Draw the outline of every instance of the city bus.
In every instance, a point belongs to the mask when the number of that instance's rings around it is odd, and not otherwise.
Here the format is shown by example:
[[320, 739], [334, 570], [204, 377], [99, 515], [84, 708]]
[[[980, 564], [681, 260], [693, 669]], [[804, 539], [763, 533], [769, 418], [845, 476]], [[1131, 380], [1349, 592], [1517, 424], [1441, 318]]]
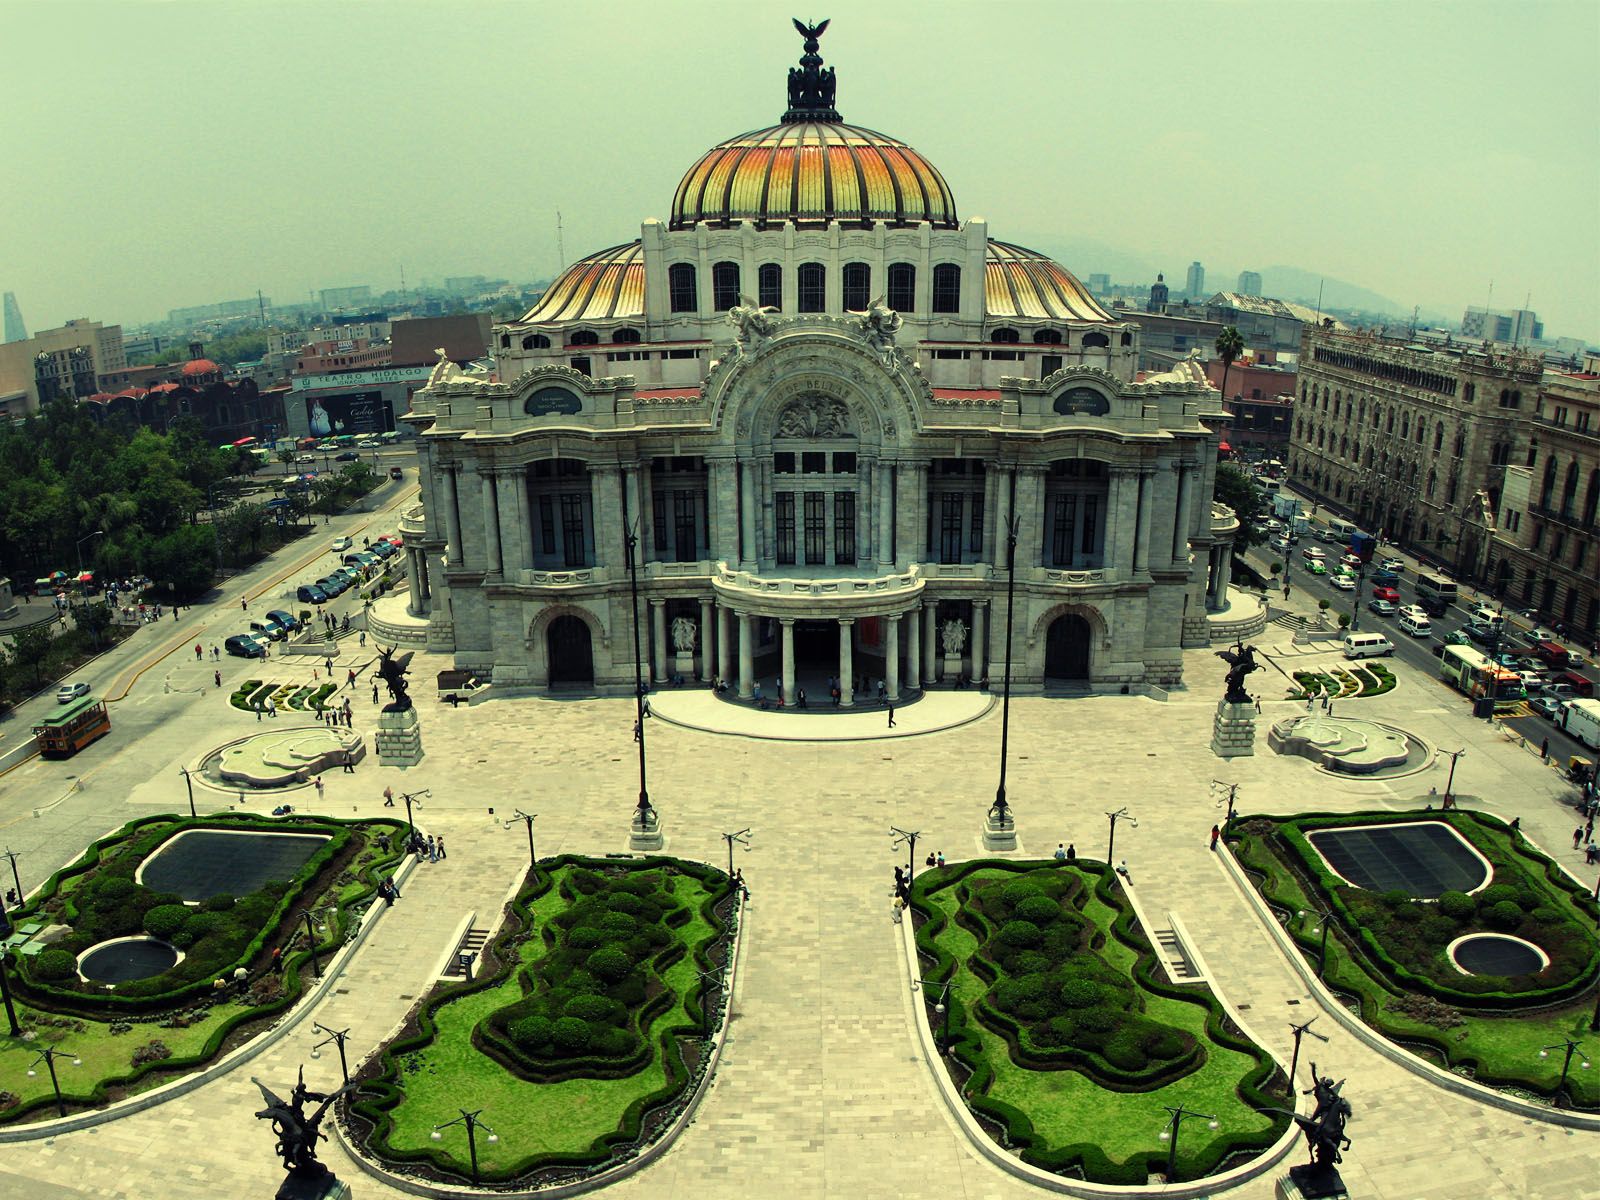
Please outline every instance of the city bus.
[[1414, 585], [1418, 604], [1432, 616], [1443, 616], [1458, 597], [1458, 590], [1455, 582], [1419, 572]]
[[1473, 699], [1492, 698], [1496, 711], [1510, 710], [1526, 698], [1526, 694], [1520, 675], [1495, 664], [1482, 652], [1471, 646], [1447, 645], [1441, 647], [1441, 678]]
[[111, 726], [104, 701], [88, 694], [61, 707], [33, 727], [37, 746], [43, 756], [61, 758], [70, 756], [110, 730]]

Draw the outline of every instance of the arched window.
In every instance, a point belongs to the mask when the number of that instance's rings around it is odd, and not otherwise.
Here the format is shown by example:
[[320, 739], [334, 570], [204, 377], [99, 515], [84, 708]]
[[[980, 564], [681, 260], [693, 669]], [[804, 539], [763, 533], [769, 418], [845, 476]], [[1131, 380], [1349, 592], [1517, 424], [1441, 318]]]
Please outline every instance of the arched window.
[[758, 267], [758, 304], [763, 307], [782, 309], [782, 266], [776, 263], [764, 263]]
[[1569, 465], [1567, 470], [1563, 489], [1560, 512], [1563, 517], [1570, 518], [1575, 504], [1580, 475], [1579, 464], [1575, 458]]
[[1128, 331], [1124, 331], [1121, 335], [1120, 341], [1120, 345], [1127, 348], [1133, 344], [1133, 337], [1132, 333]]
[[1082, 345], [1085, 349], [1096, 348], [1105, 348], [1109, 346], [1109, 339], [1104, 333], [1092, 332], [1085, 335], [1082, 341]]
[[1007, 327], [1001, 327], [991, 331], [989, 339], [992, 343], [1012, 344], [1020, 341], [1018, 330]]
[[612, 335], [612, 342], [618, 344], [635, 344], [640, 342], [641, 336], [638, 330], [630, 327], [623, 327], [615, 330]]
[[1433, 446], [1435, 452], [1441, 451], [1444, 434], [1444, 429], [1442, 424], [1435, 427], [1434, 441]]
[[698, 307], [696, 271], [693, 264], [685, 263], [677, 263], [669, 266], [669, 307], [672, 312], [696, 312]]
[[1454, 447], [1454, 457], [1458, 459], [1462, 458], [1464, 454], [1465, 441], [1464, 432], [1458, 430], [1455, 438]]
[[826, 284], [825, 267], [819, 263], [804, 263], [798, 267], [798, 311], [802, 313], [820, 313], [826, 311]]
[[521, 338], [521, 348], [525, 350], [546, 349], [550, 347], [550, 339], [543, 334], [533, 334]]
[[511, 339], [509, 334], [502, 334], [500, 338], [500, 344], [501, 348], [510, 348], [510, 343]]
[[869, 264], [862, 262], [849, 262], [843, 265], [842, 278], [843, 306], [846, 311], [855, 312], [864, 312], [871, 302], [871, 270]]
[[572, 333], [568, 339], [568, 345], [578, 346], [598, 344], [599, 339], [597, 334], [590, 330], [577, 330]]
[[959, 265], [950, 263], [940, 263], [933, 267], [932, 309], [933, 313], [958, 313], [960, 309], [961, 269]]
[[1063, 340], [1059, 331], [1052, 329], [1039, 329], [1034, 332], [1032, 341], [1036, 344], [1061, 344]]
[[1582, 520], [1584, 525], [1592, 528], [1595, 524], [1597, 517], [1597, 510], [1600, 510], [1600, 468], [1591, 470], [1583, 509]]
[[727, 311], [738, 303], [740, 292], [740, 268], [738, 264], [730, 261], [723, 261], [712, 264], [713, 310], [721, 312]]
[[1416, 428], [1416, 436], [1415, 440], [1420, 444], [1425, 440], [1426, 427], [1426, 423], [1425, 419], [1419, 417]]
[[1411, 418], [1409, 412], [1403, 415], [1401, 436], [1403, 440], [1409, 440], [1411, 432]]
[[898, 312], [912, 312], [915, 307], [915, 283], [916, 269], [912, 263], [890, 263], [888, 271], [887, 305]]

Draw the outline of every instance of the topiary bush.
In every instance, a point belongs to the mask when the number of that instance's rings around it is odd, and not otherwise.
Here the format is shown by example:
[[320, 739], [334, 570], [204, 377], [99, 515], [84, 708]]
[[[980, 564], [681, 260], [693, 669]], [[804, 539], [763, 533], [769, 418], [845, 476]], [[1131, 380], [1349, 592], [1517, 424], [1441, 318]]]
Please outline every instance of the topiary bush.
[[1472, 896], [1457, 890], [1451, 890], [1441, 894], [1437, 901], [1437, 907], [1440, 913], [1456, 921], [1468, 920], [1476, 913], [1477, 905]]
[[58, 981], [73, 978], [77, 972], [77, 961], [74, 955], [63, 950], [52, 948], [42, 952], [34, 959], [30, 969], [35, 978], [46, 981]]
[[553, 1022], [545, 1016], [538, 1014], [530, 1014], [510, 1022], [508, 1029], [510, 1035], [518, 1044], [531, 1050], [537, 1050], [547, 1046], [551, 1042], [553, 1033]]
[[1485, 920], [1495, 928], [1504, 931], [1514, 930], [1522, 924], [1523, 916], [1521, 908], [1512, 900], [1503, 900], [1489, 907], [1484, 914]]
[[588, 1049], [591, 1038], [590, 1028], [587, 1022], [578, 1017], [566, 1016], [554, 1022], [552, 1030], [552, 1041], [557, 1049], [568, 1055], [576, 1055]]
[[589, 968], [598, 979], [609, 984], [615, 984], [624, 978], [633, 968], [633, 963], [627, 952], [614, 946], [605, 946], [595, 951], [586, 961]]
[[143, 923], [144, 930], [153, 937], [169, 941], [185, 924], [190, 919], [191, 911], [187, 906], [181, 904], [164, 904], [152, 908], [145, 913]]

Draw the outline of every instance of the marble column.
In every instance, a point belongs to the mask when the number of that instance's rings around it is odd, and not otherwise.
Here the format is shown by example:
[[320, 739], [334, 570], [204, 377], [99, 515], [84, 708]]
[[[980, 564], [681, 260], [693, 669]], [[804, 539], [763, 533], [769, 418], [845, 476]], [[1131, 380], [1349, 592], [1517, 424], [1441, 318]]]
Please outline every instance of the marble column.
[[755, 570], [757, 566], [756, 535], [757, 504], [755, 482], [755, 466], [753, 460], [741, 460], [737, 465], [739, 477], [739, 508], [740, 530], [739, 565], [745, 570]]
[[1132, 556], [1124, 552], [1120, 542], [1124, 529], [1121, 516], [1128, 476], [1126, 469], [1113, 465], [1110, 470], [1105, 519], [1103, 566], [1107, 571], [1119, 571], [1125, 576]]
[[734, 681], [733, 676], [733, 641], [730, 630], [732, 611], [724, 605], [717, 605], [717, 622], [718, 678], [725, 684], [732, 685]]
[[632, 468], [633, 476], [630, 487], [637, 499], [639, 515], [640, 545], [640, 563], [655, 560], [657, 553], [654, 520], [652, 462], [651, 458], [645, 458]]
[[1228, 593], [1231, 583], [1231, 569], [1233, 554], [1233, 548], [1231, 543], [1221, 547], [1218, 581], [1218, 607], [1226, 607], [1228, 600]]
[[447, 467], [442, 470], [439, 480], [438, 494], [442, 502], [447, 541], [446, 560], [451, 565], [461, 565], [463, 558], [462, 535], [456, 491], [457, 471], [452, 467]]
[[706, 597], [700, 599], [700, 658], [699, 663], [700, 677], [708, 682], [713, 676], [715, 642], [715, 632], [713, 616], [713, 598]]
[[664, 599], [652, 598], [649, 602], [651, 607], [653, 650], [653, 673], [655, 682], [659, 684], [665, 682], [667, 675], [667, 663], [666, 604]]
[[[503, 574], [508, 577], [514, 576], [530, 564], [527, 555], [530, 545], [520, 509], [526, 508], [526, 488], [519, 470], [504, 470], [494, 474]], [[525, 500], [519, 505], [516, 493], [520, 486]]]
[[921, 621], [922, 637], [920, 646], [913, 642], [913, 654], [921, 653], [925, 685], [930, 686], [938, 679], [937, 642], [938, 635], [937, 602], [932, 600], [926, 600], [923, 605], [924, 613]]
[[1018, 467], [1016, 496], [1018, 527], [1017, 565], [1020, 570], [1030, 571], [1039, 565], [1042, 533], [1042, 507], [1043, 475], [1042, 468], [1032, 465]]
[[853, 667], [853, 619], [840, 619], [838, 623], [839, 631], [839, 651], [838, 682], [841, 693], [841, 707], [853, 707], [853, 686], [854, 682]]
[[753, 625], [754, 617], [748, 613], [738, 613], [739, 631], [739, 661], [738, 696], [742, 699], [751, 699], [753, 695], [754, 671], [753, 661], [754, 653], [754, 634]]
[[1138, 479], [1138, 506], [1133, 566], [1136, 572], [1147, 572], [1149, 565], [1150, 528], [1153, 523], [1153, 474], [1141, 469]]
[[875, 469], [875, 494], [876, 558], [880, 569], [891, 570], [894, 562], [893, 491], [893, 466], [880, 458]]
[[1003, 553], [997, 535], [1000, 501], [1000, 470], [997, 464], [987, 464], [985, 475], [984, 524], [982, 538], [981, 561], [985, 563], [996, 564]]
[[887, 699], [891, 704], [899, 701], [900, 660], [899, 614], [886, 617], [885, 652], [885, 659]]
[[495, 475], [486, 471], [480, 475], [482, 503], [482, 520], [485, 538], [485, 568], [488, 574], [500, 574], [502, 567], [500, 521], [496, 499]]
[[973, 612], [971, 636], [971, 673], [973, 680], [981, 682], [987, 675], [986, 623], [988, 602], [983, 600], [974, 600], [973, 605]]
[[926, 535], [922, 510], [925, 499], [926, 464], [907, 462], [897, 468], [894, 506], [896, 537], [894, 558], [897, 564], [908, 564], [923, 560]]
[[[629, 486], [626, 501], [626, 522], [624, 518], [620, 468], [613, 464], [592, 464], [589, 468], [591, 484], [591, 511], [593, 530], [594, 561], [597, 566], [616, 566], [620, 572], [626, 572], [627, 556], [627, 526], [639, 518], [638, 498], [633, 487]], [[642, 564], [642, 556], [635, 561]]]
[[1175, 563], [1180, 566], [1187, 565], [1189, 557], [1189, 538], [1191, 525], [1195, 470], [1188, 464], [1180, 462], [1177, 467], [1180, 474], [1177, 510], [1173, 539], [1172, 556]]
[[534, 561], [533, 543], [534, 535], [534, 528], [528, 476], [526, 466], [519, 466], [513, 476], [515, 487], [515, 497], [522, 538], [522, 560], [520, 565], [524, 569], [531, 569]]
[[423, 616], [420, 570], [418, 561], [420, 550], [408, 547], [406, 553], [409, 590], [406, 609], [408, 614], [414, 617]]
[[780, 618], [781, 638], [781, 650], [782, 698], [785, 706], [793, 707], [796, 687], [795, 676], [794, 623], [792, 618]]
[[418, 575], [421, 588], [421, 608], [424, 613], [432, 611], [432, 602], [431, 579], [428, 554], [425, 549], [418, 547], [417, 556]]
[[731, 459], [708, 459], [708, 521], [712, 547], [711, 554], [714, 561], [724, 561], [736, 568], [739, 564], [739, 526], [736, 515], [737, 511], [736, 465]]
[[[923, 617], [921, 605], [911, 607], [908, 616], [907, 639], [907, 685], [910, 690], [920, 690], [922, 686], [921, 658], [917, 652], [921, 642], [921, 633]], [[934, 673], [929, 673], [928, 678], [930, 684], [936, 679]]]

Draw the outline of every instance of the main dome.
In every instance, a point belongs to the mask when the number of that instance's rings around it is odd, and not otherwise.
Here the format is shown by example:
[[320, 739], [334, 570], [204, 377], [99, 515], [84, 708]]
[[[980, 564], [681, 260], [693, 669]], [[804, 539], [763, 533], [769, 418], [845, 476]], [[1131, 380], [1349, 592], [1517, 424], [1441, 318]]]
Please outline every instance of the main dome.
[[845, 225], [870, 226], [879, 222], [901, 226], [926, 221], [937, 227], [954, 228], [959, 224], [954, 198], [942, 175], [926, 158], [905, 143], [873, 130], [837, 122], [793, 121], [739, 135], [714, 146], [685, 173], [675, 193], [670, 222], [672, 230], [688, 229], [702, 222], [724, 226], [748, 219], [763, 228], [791, 221], [798, 225], [823, 225], [835, 220]]

